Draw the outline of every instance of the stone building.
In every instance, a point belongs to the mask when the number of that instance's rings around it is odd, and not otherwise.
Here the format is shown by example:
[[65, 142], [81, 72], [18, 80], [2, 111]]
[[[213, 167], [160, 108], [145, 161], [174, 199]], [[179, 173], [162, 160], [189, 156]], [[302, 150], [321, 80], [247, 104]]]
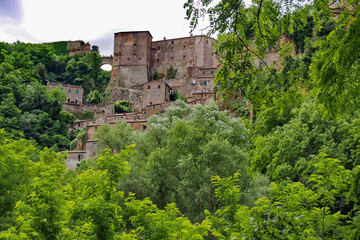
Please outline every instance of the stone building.
[[76, 54], [81, 55], [83, 55], [91, 52], [90, 45], [89, 43], [86, 43], [80, 40], [76, 40], [78, 41], [67, 41], [67, 48], [69, 51], [69, 55], [72, 56]]
[[81, 161], [85, 160], [86, 158], [86, 151], [84, 150], [76, 150], [74, 151], [67, 151], [68, 156], [67, 157], [65, 161], [66, 167], [68, 171], [70, 169], [75, 170], [76, 168], [76, 167], [80, 166]]
[[167, 84], [163, 82], [154, 80], [151, 81], [144, 84], [143, 85], [143, 96], [142, 107], [146, 107], [147, 105], [158, 104], [162, 104], [166, 102], [170, 101], [170, 96], [174, 94], [174, 90]]
[[59, 86], [60, 86], [60, 90], [62, 90], [66, 92], [66, 99], [67, 97], [66, 103], [69, 104], [81, 105], [83, 102], [83, 88], [79, 86], [73, 85], [56, 83], [48, 82], [48, 87], [49, 89], [53, 89]]
[[[114, 34], [114, 54], [112, 67], [112, 76], [110, 85], [112, 90], [112, 102], [119, 100], [129, 100], [135, 110], [139, 110], [144, 107], [144, 103], [149, 104], [155, 101], [147, 101], [148, 97], [143, 88], [143, 84], [150, 82], [152, 74], [157, 73], [163, 76], [171, 66], [176, 69], [177, 73], [174, 81], [167, 82], [170, 88], [175, 87], [185, 96], [190, 96], [192, 92], [200, 90], [212, 90], [212, 81], [215, 73], [219, 65], [219, 63], [214, 53], [214, 49], [213, 45], [214, 39], [203, 36], [195, 36], [191, 35], [188, 37], [157, 41], [153, 42], [150, 32], [146, 31], [138, 32], [119, 32]], [[202, 74], [206, 72], [210, 74]]]

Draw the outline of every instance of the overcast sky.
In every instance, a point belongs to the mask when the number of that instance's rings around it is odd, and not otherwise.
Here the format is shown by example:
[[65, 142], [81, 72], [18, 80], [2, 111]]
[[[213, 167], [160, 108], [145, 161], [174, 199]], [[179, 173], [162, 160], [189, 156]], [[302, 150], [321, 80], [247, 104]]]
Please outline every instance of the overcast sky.
[[[101, 55], [110, 55], [113, 51], [113, 35], [115, 32], [128, 31], [149, 31], [153, 37], [153, 41], [161, 40], [164, 36], [169, 39], [172, 38], [184, 37], [189, 35], [189, 22], [185, 18], [186, 12], [183, 5], [186, 0], [104, 0], [100, 1], [90, 0], [0, 0], [0, 41], [12, 43], [18, 40], [25, 42], [38, 43], [68, 40], [81, 40], [88, 42], [92, 45], [99, 45]], [[200, 29], [193, 34], [201, 34]], [[203, 27], [207, 24], [203, 23]]]

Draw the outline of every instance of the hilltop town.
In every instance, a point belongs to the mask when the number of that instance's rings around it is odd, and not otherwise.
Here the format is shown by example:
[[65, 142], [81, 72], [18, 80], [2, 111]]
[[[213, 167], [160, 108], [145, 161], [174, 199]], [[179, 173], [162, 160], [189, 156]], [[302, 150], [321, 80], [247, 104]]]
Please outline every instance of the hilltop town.
[[[119, 32], [114, 34], [114, 56], [103, 57], [103, 64], [110, 64], [112, 68], [111, 79], [109, 86], [111, 90], [111, 101], [96, 105], [84, 102], [83, 90], [80, 86], [48, 82], [48, 87], [52, 89], [59, 86], [66, 92], [66, 101], [63, 107], [68, 112], [92, 111], [96, 113], [93, 119], [75, 121], [69, 127], [69, 133], [78, 128], [86, 128], [86, 138], [84, 143], [80, 139], [76, 149], [68, 152], [67, 166], [73, 168], [79, 165], [82, 160], [92, 157], [96, 154], [96, 139], [93, 138], [93, 134], [102, 123], [113, 125], [119, 120], [125, 121], [136, 130], [145, 131], [147, 120], [151, 115], [161, 115], [174, 99], [175, 94], [179, 94], [186, 98], [189, 105], [204, 104], [213, 98], [213, 80], [220, 63], [215, 55], [214, 39], [203, 35], [197, 36], [191, 35], [187, 37], [157, 41], [153, 42], [151, 33], [146, 31], [138, 32]], [[80, 41], [67, 41], [67, 47], [70, 55], [90, 53], [90, 45]], [[128, 100], [134, 112], [128, 113], [114, 113], [114, 103], [119, 100]], [[173, 73], [171, 78], [164, 77], [170, 69]]]

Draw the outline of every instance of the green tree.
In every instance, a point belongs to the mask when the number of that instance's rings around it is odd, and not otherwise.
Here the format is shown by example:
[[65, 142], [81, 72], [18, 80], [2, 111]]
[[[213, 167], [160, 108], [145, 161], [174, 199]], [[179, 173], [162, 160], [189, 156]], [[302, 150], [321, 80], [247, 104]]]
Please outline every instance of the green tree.
[[110, 148], [113, 153], [118, 153], [125, 149], [125, 145], [126, 146], [133, 143], [133, 129], [127, 125], [127, 122], [123, 121], [117, 121], [114, 126], [109, 126], [111, 125], [105, 124], [101, 125], [96, 132], [95, 131], [94, 137], [99, 140], [98, 145], [100, 149]]
[[148, 197], [162, 210], [168, 203], [175, 202], [182, 213], [191, 219], [200, 221], [204, 219], [203, 211], [207, 208], [213, 210], [217, 207], [214, 193], [214, 189], [211, 185], [211, 177], [215, 175], [228, 176], [236, 172], [242, 173], [242, 179], [244, 183], [247, 178], [245, 171], [248, 161], [247, 150], [249, 146], [248, 137], [248, 132], [245, 128], [241, 119], [233, 119], [229, 117], [228, 113], [219, 111], [215, 102], [205, 106], [188, 107], [183, 101], [176, 101], [173, 106], [168, 108], [164, 117], [153, 117], [148, 120], [148, 131], [144, 134], [138, 134], [135, 139], [138, 152], [129, 162], [131, 167], [131, 174], [126, 176], [122, 184], [127, 191], [135, 192], [139, 198]]
[[133, 112], [132, 108], [130, 106], [130, 101], [124, 100], [120, 100], [115, 102], [113, 108], [114, 108], [114, 112], [117, 113], [124, 113]]

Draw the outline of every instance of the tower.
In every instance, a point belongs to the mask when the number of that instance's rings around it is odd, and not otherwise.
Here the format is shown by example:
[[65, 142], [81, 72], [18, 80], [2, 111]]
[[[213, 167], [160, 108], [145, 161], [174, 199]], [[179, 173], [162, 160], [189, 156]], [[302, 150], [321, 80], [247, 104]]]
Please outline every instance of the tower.
[[138, 99], [132, 99], [136, 96], [131, 91], [138, 91], [139, 85], [148, 82], [150, 79], [150, 60], [152, 37], [149, 31], [140, 31], [138, 32], [119, 32], [114, 34], [114, 48], [113, 65], [111, 83], [113, 92], [112, 95], [112, 100], [115, 101], [119, 99], [127, 99], [133, 102], [137, 102]]

